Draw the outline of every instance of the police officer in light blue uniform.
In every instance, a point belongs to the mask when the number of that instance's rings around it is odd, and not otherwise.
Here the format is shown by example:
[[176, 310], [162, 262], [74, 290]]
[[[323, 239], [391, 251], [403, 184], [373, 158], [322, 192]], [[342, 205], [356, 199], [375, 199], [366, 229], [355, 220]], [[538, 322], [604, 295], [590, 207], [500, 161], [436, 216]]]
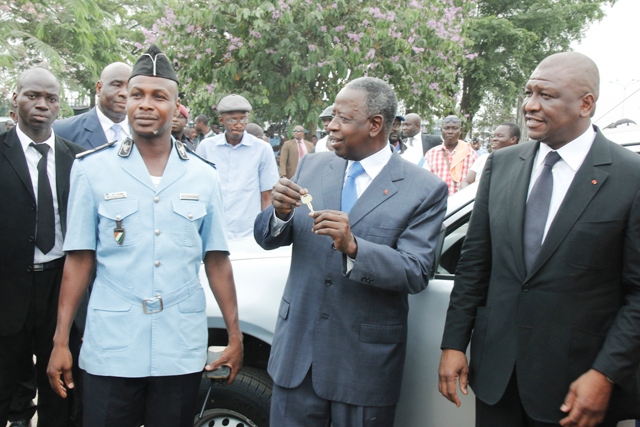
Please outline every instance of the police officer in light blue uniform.
[[54, 349], [48, 371], [52, 387], [63, 397], [73, 385], [68, 354], [68, 327], [95, 262], [96, 276], [89, 305], [86, 329], [79, 364], [87, 373], [84, 377], [84, 425], [90, 427], [122, 426], [171, 427], [192, 425], [201, 373], [206, 361], [207, 331], [205, 295], [199, 281], [198, 273], [203, 259], [210, 285], [220, 305], [229, 333], [229, 346], [220, 359], [205, 369], [212, 370], [223, 364], [231, 367], [233, 380], [242, 363], [242, 338], [239, 327], [234, 283], [227, 251], [221, 195], [216, 168], [184, 149], [184, 145], [170, 136], [172, 119], [178, 110], [177, 79], [168, 58], [153, 45], [137, 62], [129, 81], [127, 110], [133, 138], [86, 153], [76, 160], [72, 171], [67, 234], [64, 250], [69, 254], [63, 279]]

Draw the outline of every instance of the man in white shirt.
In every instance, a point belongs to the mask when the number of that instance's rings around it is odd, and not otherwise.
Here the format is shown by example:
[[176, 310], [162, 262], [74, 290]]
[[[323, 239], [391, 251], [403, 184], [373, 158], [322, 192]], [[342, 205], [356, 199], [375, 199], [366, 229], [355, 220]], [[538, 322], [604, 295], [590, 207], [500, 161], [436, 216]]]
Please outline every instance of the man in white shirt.
[[319, 117], [323, 123], [324, 131], [327, 134], [317, 142], [315, 146], [315, 153], [330, 151], [334, 151], [330, 144], [328, 126], [332, 119], [333, 105], [331, 105], [323, 110]]
[[131, 72], [131, 66], [120, 61], [106, 66], [102, 72], [99, 80], [96, 84], [96, 92], [98, 99], [97, 105], [86, 113], [66, 119], [54, 122], [53, 129], [58, 135], [88, 149], [92, 149], [113, 141], [119, 141], [129, 136], [130, 131], [126, 113], [127, 89], [127, 82]]
[[[492, 153], [500, 149], [514, 145], [518, 143], [520, 138], [521, 133], [519, 127], [514, 123], [506, 122], [501, 124], [495, 129], [492, 141]], [[468, 174], [462, 183], [461, 188], [463, 188], [475, 182], [480, 180], [485, 164], [490, 154], [491, 153], [485, 153], [478, 158], [473, 164]]]

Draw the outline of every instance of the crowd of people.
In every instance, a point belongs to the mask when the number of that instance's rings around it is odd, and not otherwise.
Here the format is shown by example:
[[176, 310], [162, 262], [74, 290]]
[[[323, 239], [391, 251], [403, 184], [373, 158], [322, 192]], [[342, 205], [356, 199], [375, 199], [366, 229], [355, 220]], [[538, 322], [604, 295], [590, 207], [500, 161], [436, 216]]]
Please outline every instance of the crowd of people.
[[[531, 142], [520, 143], [520, 129], [513, 123], [497, 124], [489, 153], [479, 144], [461, 139], [462, 122], [455, 114], [442, 118], [442, 137], [422, 133], [422, 118], [414, 112], [401, 117], [394, 89], [379, 78], [363, 77], [349, 81], [320, 116], [326, 136], [306, 139], [304, 126], [296, 125], [289, 140], [251, 121], [252, 106], [246, 98], [232, 93], [218, 102], [219, 124], [203, 114], [195, 116], [179, 101], [177, 77], [169, 59], [153, 44], [133, 66], [116, 62], [105, 67], [96, 86], [98, 102], [89, 112], [59, 121], [60, 85], [53, 73], [38, 67], [20, 73], [13, 99], [16, 126], [0, 134], [1, 231], [7, 243], [0, 247], [0, 294], [6, 307], [0, 313], [0, 426], [29, 427], [37, 389], [39, 426], [192, 426], [201, 374], [227, 365], [231, 384], [242, 366], [243, 344], [227, 240], [251, 236], [266, 250], [292, 244], [291, 268], [281, 303], [268, 366], [273, 382], [270, 426], [391, 426], [394, 420], [406, 350], [408, 295], [423, 291], [429, 280], [449, 196], [478, 181], [478, 192], [455, 279], [443, 337], [438, 389], [447, 399], [460, 406], [458, 394], [474, 387], [477, 427], [615, 426], [618, 420], [640, 417], [640, 158], [606, 139], [591, 122], [599, 92], [598, 67], [586, 56], [571, 52], [552, 55], [540, 63], [526, 84], [523, 110]], [[206, 364], [207, 331], [204, 293], [197, 275], [202, 264], [228, 330], [229, 344], [217, 361]], [[320, 210], [297, 210], [310, 197]]]

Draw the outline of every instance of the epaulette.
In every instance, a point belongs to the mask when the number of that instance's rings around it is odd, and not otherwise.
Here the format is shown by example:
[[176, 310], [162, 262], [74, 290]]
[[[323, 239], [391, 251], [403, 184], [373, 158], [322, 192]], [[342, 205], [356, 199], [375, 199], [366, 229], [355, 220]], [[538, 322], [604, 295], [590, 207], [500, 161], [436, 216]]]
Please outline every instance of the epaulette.
[[76, 154], [75, 158], [77, 159], [81, 159], [89, 155], [103, 150], [110, 147], [114, 146], [117, 142], [115, 139], [114, 141], [110, 142], [92, 149]]
[[196, 152], [185, 145], [184, 148], [185, 146], [186, 151], [187, 151], [194, 156], [200, 159], [206, 163], [210, 165], [215, 169], [217, 170], [216, 164], [199, 155]]

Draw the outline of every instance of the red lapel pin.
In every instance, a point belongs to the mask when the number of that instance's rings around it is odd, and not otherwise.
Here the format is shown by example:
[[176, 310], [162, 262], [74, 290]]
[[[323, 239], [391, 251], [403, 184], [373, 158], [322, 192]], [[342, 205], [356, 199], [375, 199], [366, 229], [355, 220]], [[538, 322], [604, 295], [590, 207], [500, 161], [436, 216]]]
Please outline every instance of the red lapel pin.
[[386, 196], [388, 194], [388, 190], [385, 189], [383, 192]]
[[595, 179], [590, 182], [594, 185], [596, 185], [598, 183], [597, 180], [595, 180]]

